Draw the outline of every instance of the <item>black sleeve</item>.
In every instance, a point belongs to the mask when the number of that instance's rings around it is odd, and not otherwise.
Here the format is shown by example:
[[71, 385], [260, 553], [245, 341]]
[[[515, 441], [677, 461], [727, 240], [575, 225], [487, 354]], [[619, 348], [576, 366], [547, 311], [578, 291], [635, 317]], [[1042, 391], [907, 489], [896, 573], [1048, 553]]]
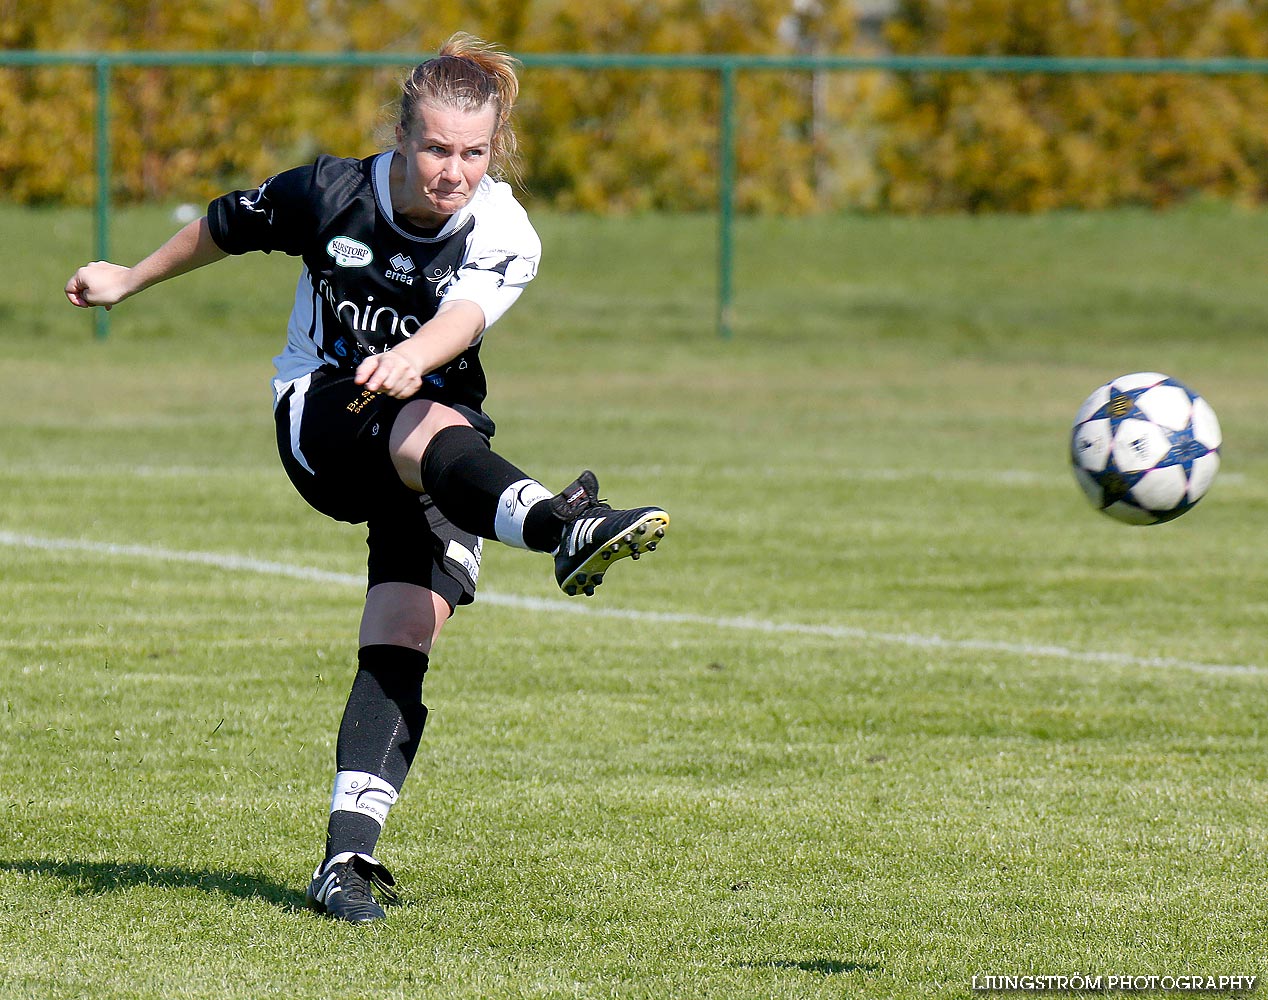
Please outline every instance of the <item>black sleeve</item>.
[[267, 252], [278, 250], [293, 256], [301, 254], [316, 228], [315, 164], [282, 172], [266, 180], [255, 190], [228, 192], [209, 203], [207, 215], [211, 236], [220, 248], [230, 254], [241, 254], [256, 250]]

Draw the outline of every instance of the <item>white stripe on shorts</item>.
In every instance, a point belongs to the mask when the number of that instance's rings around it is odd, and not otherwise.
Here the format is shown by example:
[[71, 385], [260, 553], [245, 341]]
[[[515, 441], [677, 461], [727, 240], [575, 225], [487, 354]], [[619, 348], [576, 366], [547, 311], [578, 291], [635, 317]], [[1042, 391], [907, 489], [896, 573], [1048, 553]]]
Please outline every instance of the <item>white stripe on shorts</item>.
[[312, 475], [316, 475], [304, 456], [300, 441], [300, 431], [302, 424], [306, 394], [311, 382], [311, 372], [287, 383], [274, 380], [274, 389], [279, 400], [284, 397], [288, 389], [294, 389], [288, 400], [289, 413], [290, 449], [295, 460]]

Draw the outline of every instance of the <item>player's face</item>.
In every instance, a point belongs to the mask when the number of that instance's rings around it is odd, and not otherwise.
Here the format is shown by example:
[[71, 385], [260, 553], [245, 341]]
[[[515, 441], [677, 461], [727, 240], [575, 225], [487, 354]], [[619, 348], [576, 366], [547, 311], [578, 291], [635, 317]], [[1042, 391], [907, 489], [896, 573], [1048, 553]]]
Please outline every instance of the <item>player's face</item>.
[[397, 148], [404, 160], [406, 196], [409, 203], [405, 214], [435, 221], [447, 219], [465, 206], [489, 168], [492, 138], [496, 120], [496, 109], [491, 103], [479, 111], [472, 112], [425, 103], [419, 105], [416, 119], [408, 134], [397, 125]]

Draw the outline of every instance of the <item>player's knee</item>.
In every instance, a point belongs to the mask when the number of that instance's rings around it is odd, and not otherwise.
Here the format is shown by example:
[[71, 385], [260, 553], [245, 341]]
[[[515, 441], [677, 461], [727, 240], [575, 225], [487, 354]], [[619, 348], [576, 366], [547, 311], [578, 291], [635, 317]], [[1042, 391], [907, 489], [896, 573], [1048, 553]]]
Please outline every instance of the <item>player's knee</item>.
[[367, 595], [359, 635], [361, 647], [380, 646], [429, 653], [452, 609], [446, 599], [434, 591], [420, 585], [401, 582], [388, 582], [372, 585]]
[[415, 400], [404, 406], [394, 421], [389, 440], [389, 448], [393, 462], [398, 474], [406, 485], [421, 492], [423, 489], [419, 470], [423, 456], [432, 440], [441, 431], [450, 427], [471, 427], [470, 422], [459, 411], [440, 403], [424, 400]]

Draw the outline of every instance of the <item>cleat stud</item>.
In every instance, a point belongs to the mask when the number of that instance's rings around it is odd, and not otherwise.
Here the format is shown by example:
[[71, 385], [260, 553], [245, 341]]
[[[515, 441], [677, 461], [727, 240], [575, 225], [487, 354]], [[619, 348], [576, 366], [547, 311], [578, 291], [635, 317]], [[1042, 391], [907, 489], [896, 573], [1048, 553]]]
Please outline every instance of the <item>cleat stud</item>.
[[631, 555], [632, 559], [637, 560], [639, 559], [641, 554], [639, 550], [632, 550]]
[[585, 596], [594, 596], [594, 586], [587, 586], [584, 591]]
[[657, 547], [657, 542], [649, 542], [646, 546], [647, 551], [654, 551]]
[[593, 585], [597, 587], [602, 583], [603, 579], [603, 574], [595, 574], [591, 577], [591, 581]]
[[605, 562], [610, 560], [610, 554], [607, 550], [602, 553], [602, 557]]
[[644, 524], [641, 524], [636, 528], [637, 534], [642, 535], [646, 533], [648, 529], [648, 525]]
[[620, 542], [612, 542], [609, 548], [612, 553], [619, 552], [621, 547]]
[[663, 526], [656, 529], [655, 534], [657, 538], [663, 538], [665, 534], [665, 530]]
[[576, 596], [577, 592], [577, 589], [575, 585], [570, 585], [565, 588], [565, 593], [569, 596]]

